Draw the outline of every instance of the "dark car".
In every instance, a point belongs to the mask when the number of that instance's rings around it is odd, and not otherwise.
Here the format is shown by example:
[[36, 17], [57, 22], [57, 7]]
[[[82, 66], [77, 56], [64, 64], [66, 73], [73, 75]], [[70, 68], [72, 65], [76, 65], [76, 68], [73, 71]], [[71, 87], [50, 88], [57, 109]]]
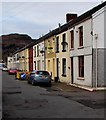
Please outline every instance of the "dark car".
[[35, 70], [33, 71], [29, 74], [27, 82], [33, 84], [31, 85], [35, 85], [39, 83], [45, 84], [51, 86], [51, 76], [48, 71], [40, 70]]
[[11, 74], [16, 75], [17, 71], [17, 69], [15, 68], [11, 68], [8, 70], [8, 74], [11, 75]]

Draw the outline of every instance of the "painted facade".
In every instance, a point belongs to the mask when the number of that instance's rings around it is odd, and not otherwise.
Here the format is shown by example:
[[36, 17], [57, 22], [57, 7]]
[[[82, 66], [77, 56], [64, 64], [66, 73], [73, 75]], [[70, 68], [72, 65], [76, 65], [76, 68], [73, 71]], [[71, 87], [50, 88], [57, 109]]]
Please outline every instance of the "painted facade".
[[26, 67], [25, 64], [25, 51], [23, 50], [24, 51], [20, 51], [19, 54], [19, 70], [20, 70], [24, 71]]
[[105, 60], [106, 51], [105, 47], [106, 48], [105, 44], [106, 38], [106, 22], [105, 24], [106, 18], [106, 6], [102, 8], [95, 12], [92, 16], [93, 32], [93, 84], [94, 88], [95, 86], [97, 87], [106, 86], [105, 78], [106, 78]]
[[45, 59], [46, 63], [46, 70], [49, 71], [52, 76], [52, 79], [55, 79], [56, 75], [56, 59], [55, 46], [55, 36], [50, 36], [52, 37], [47, 37], [49, 38], [45, 39], [45, 55], [46, 61]]
[[8, 57], [7, 60], [7, 67], [8, 69], [13, 68], [13, 57]]
[[45, 63], [44, 59], [45, 55], [44, 57], [45, 53], [44, 55], [45, 50], [44, 45], [44, 41], [43, 41], [39, 43], [36, 43], [33, 47], [33, 70], [44, 70], [45, 68]]
[[[106, 14], [105, 9], [106, 9], [105, 7], [101, 7], [103, 8], [99, 9], [95, 12], [81, 21], [77, 22], [77, 25], [73, 26], [70, 30], [70, 66], [71, 70], [70, 77], [70, 82], [71, 84], [75, 84], [83, 86], [94, 87], [102, 87], [106, 86], [104, 73], [106, 73], [105, 69], [104, 68], [104, 55], [106, 51], [104, 46], [104, 42], [106, 38], [105, 33], [105, 23], [104, 19]], [[73, 30], [73, 34], [72, 36], [72, 32]], [[74, 45], [71, 45], [72, 44]]]
[[62, 82], [69, 83], [69, 77], [70, 79], [69, 74], [70, 70], [69, 57], [69, 36], [68, 31], [66, 31], [61, 33], [57, 35], [56, 36], [56, 74], [59, 81]]
[[28, 49], [29, 61], [29, 71], [32, 71], [33, 69], [33, 46], [30, 46]]
[[92, 86], [92, 41], [91, 28], [92, 30], [91, 23], [91, 19], [87, 19], [89, 20], [86, 20], [77, 25], [70, 29], [70, 66], [71, 70], [70, 73], [70, 82], [73, 84], [84, 85], [88, 86]]
[[[106, 2], [104, 2], [89, 11], [74, 19], [70, 21], [64, 25], [52, 31], [46, 35], [37, 40], [38, 41], [33, 44], [29, 45], [26, 50], [19, 51], [16, 55], [8, 58], [8, 66], [14, 66], [14, 63], [21, 70], [26, 70], [30, 71], [35, 70], [45, 70], [49, 71], [52, 76], [52, 80], [53, 79], [57, 78], [60, 82], [70, 83], [72, 85], [76, 85], [90, 87], [102, 87], [106, 86], [105, 79], [106, 75], [105, 64], [104, 56], [106, 55], [105, 43], [106, 35], [105, 33], [106, 29], [105, 21], [106, 17]], [[72, 19], [72, 14], [71, 17]]]

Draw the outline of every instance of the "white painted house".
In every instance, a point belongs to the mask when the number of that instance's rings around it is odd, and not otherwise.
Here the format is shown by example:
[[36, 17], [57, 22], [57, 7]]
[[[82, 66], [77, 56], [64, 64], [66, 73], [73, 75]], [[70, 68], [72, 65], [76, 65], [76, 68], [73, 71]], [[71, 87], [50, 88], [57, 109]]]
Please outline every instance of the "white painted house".
[[44, 41], [40, 41], [36, 43], [35, 44], [33, 47], [33, 69], [36, 70], [44, 70], [45, 68], [43, 67], [45, 67], [44, 63], [45, 65], [44, 56], [45, 58], [44, 53]]
[[106, 38], [105, 32], [106, 28], [105, 24], [106, 12], [106, 2], [103, 3], [99, 5], [87, 12], [80, 16], [75, 20], [70, 23], [69, 32], [70, 30], [70, 69], [71, 67], [70, 74], [70, 83], [73, 85], [93, 87], [102, 87], [106, 86], [104, 74], [104, 72], [106, 72], [104, 68], [104, 55], [106, 50], [105, 49], [104, 42]]

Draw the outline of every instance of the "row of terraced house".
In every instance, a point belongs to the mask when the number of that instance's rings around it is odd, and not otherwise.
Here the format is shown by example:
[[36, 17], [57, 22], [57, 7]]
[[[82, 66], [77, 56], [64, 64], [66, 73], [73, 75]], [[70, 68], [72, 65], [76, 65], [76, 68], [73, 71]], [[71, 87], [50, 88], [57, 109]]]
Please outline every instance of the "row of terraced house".
[[81, 86], [95, 88], [105, 88], [106, 84], [105, 80], [106, 76], [105, 63], [104, 57], [106, 53], [105, 45], [106, 37], [106, 2], [104, 2], [79, 16], [76, 15], [78, 14], [67, 14], [66, 17], [66, 23], [63, 25], [59, 25], [59, 27], [51, 31], [33, 42], [28, 45], [26, 45], [21, 49], [17, 51], [10, 57], [8, 57], [8, 67], [16, 67], [21, 70], [25, 70], [29, 71], [36, 70], [46, 70], [50, 72], [53, 80], [57, 80], [64, 83], [77, 86]]

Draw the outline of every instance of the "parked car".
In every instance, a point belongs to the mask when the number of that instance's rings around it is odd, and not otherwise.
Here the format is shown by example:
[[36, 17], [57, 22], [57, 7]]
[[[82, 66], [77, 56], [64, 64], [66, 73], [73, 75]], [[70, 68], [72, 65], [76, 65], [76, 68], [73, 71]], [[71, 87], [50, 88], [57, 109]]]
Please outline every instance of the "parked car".
[[15, 75], [17, 73], [17, 69], [15, 68], [10, 68], [8, 71], [9, 76], [11, 74]]
[[35, 70], [31, 72], [28, 77], [27, 82], [33, 84], [31, 85], [35, 85], [39, 83], [47, 84], [47, 85], [51, 86], [51, 76], [48, 71], [40, 70]]
[[2, 69], [4, 71], [8, 71], [8, 69], [5, 65]]

